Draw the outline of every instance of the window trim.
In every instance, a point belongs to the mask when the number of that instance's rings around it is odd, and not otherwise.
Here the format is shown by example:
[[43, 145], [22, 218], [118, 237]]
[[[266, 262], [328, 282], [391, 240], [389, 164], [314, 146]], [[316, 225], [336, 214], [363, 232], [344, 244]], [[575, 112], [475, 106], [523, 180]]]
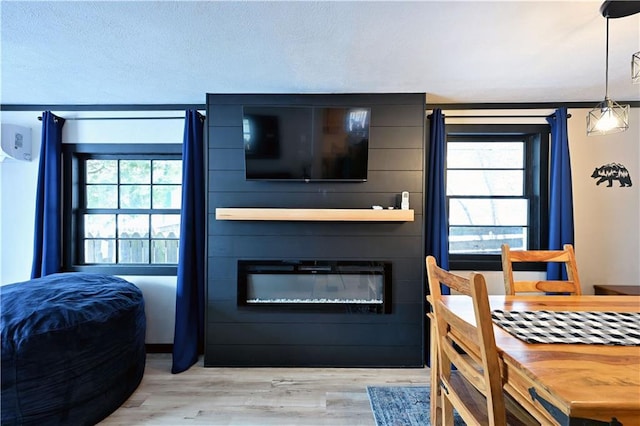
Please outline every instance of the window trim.
[[[541, 249], [548, 246], [548, 215], [550, 128], [549, 124], [445, 124], [445, 152], [448, 147], [449, 137], [480, 137], [484, 138], [494, 136], [501, 138], [508, 135], [514, 135], [525, 138], [525, 159], [524, 163], [525, 197], [530, 200], [529, 219], [530, 219], [528, 237], [530, 249]], [[501, 258], [500, 254], [449, 254], [449, 269], [457, 270], [502, 271]], [[545, 265], [516, 264], [518, 270], [544, 270]], [[450, 198], [446, 195], [447, 210]], [[445, 186], [447, 168], [445, 163]]]
[[62, 165], [63, 187], [62, 214], [62, 271], [69, 272], [87, 272], [120, 275], [177, 276], [177, 265], [156, 264], [124, 265], [111, 264], [85, 265], [79, 262], [80, 254], [82, 245], [79, 231], [78, 216], [83, 197], [82, 185], [84, 178], [79, 175], [81, 157], [89, 155], [111, 156], [118, 158], [123, 155], [139, 157], [141, 159], [147, 159], [158, 156], [176, 159], [182, 159], [182, 144], [131, 144], [127, 143], [117, 144], [62, 144]]

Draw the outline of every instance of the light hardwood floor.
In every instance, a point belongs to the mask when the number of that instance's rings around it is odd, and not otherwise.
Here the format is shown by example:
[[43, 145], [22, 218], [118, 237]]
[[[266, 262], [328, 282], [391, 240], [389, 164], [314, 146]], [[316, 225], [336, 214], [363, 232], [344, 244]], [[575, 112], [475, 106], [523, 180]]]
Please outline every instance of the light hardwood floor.
[[204, 368], [202, 359], [187, 371], [176, 375], [171, 374], [171, 354], [148, 354], [145, 373], [141, 384], [132, 396], [116, 411], [99, 425], [191, 425], [266, 426], [271, 425], [286, 426], [321, 425], [340, 426], [375, 425], [366, 390], [367, 386], [427, 385], [429, 380], [429, 368], [394, 368], [390, 369], [354, 368]]

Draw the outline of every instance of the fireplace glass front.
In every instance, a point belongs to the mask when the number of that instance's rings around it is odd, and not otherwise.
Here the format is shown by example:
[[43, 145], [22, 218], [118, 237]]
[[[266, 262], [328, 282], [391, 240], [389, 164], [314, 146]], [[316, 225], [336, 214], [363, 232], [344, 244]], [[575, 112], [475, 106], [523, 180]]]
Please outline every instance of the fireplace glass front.
[[369, 313], [388, 313], [391, 277], [391, 263], [376, 261], [263, 261], [239, 260], [238, 265], [238, 302], [239, 306], [258, 307], [271, 307]]

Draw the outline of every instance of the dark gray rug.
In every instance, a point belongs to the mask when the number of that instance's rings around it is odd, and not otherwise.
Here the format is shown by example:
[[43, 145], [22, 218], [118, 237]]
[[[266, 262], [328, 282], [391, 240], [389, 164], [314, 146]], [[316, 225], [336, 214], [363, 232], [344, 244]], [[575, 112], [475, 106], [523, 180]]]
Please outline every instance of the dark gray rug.
[[[430, 425], [430, 388], [427, 386], [411, 386], [393, 387], [369, 386], [367, 390], [372, 409], [377, 426], [425, 426]], [[454, 423], [457, 426], [464, 426], [464, 422], [455, 414]]]

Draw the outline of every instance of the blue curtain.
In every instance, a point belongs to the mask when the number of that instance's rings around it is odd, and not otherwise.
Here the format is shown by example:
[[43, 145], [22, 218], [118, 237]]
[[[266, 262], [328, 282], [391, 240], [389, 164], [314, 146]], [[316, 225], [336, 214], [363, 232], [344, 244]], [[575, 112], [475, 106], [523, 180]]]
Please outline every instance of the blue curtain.
[[42, 132], [36, 200], [33, 259], [31, 278], [37, 278], [61, 271], [61, 241], [62, 201], [61, 162], [62, 130], [65, 120], [56, 116], [49, 111], [45, 111], [42, 116]]
[[[444, 115], [440, 109], [434, 109], [430, 117], [430, 132], [426, 189], [425, 228], [425, 254], [434, 256], [439, 266], [445, 269], [449, 270], [448, 243], [448, 219], [446, 209], [445, 176], [445, 156], [446, 148]], [[442, 294], [449, 294], [449, 287], [441, 286]]]
[[186, 114], [182, 156], [183, 165], [181, 218], [178, 271], [177, 276], [176, 308], [173, 355], [172, 373], [181, 373], [196, 363], [204, 344], [205, 276], [205, 219], [206, 215], [205, 204], [204, 141], [203, 133], [204, 127], [204, 117], [195, 110], [188, 110]]
[[[561, 249], [564, 244], [574, 244], [574, 230], [571, 170], [567, 126], [567, 120], [568, 116], [566, 106], [556, 110], [556, 112], [547, 118], [551, 131], [549, 207], [549, 250]], [[549, 263], [547, 271], [547, 280], [567, 279], [566, 272], [561, 264]]]

